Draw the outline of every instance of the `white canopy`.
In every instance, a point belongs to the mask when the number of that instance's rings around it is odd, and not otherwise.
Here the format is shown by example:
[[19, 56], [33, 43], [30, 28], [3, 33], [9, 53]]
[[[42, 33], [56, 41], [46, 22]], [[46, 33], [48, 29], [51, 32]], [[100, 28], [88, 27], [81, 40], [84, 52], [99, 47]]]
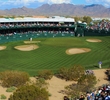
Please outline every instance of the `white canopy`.
[[17, 18], [0, 18], [0, 22], [74, 22], [74, 19], [72, 18], [68, 18], [57, 16], [53, 16], [55, 17], [45, 18], [35, 18], [31, 17]]

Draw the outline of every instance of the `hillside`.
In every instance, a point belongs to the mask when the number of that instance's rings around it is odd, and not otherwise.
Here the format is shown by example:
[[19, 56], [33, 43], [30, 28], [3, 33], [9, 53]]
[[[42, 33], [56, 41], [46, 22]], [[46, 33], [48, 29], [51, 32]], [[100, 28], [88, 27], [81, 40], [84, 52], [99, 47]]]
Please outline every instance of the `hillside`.
[[28, 7], [16, 8], [10, 9], [0, 10], [0, 14], [1, 16], [4, 15], [16, 15], [18, 16], [20, 15], [33, 16], [31, 15], [36, 16], [43, 16], [41, 15], [48, 16], [60, 16], [58, 15], [65, 16], [83, 16], [87, 15], [85, 16], [98, 17], [110, 17], [110, 8], [107, 8], [102, 5], [97, 4], [87, 5], [80, 5], [68, 4], [62, 3], [64, 4], [56, 4], [48, 5], [50, 4], [45, 4], [37, 8], [26, 8]]

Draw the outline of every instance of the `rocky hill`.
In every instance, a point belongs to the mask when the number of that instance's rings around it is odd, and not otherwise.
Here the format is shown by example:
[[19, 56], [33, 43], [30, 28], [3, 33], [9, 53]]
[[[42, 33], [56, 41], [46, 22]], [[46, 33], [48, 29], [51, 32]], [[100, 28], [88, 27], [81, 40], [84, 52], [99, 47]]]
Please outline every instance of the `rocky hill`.
[[50, 4], [45, 4], [37, 8], [33, 8], [35, 9], [25, 7], [19, 8], [8, 9], [4, 10], [0, 10], [0, 14], [1, 16], [4, 15], [13, 15], [18, 16], [23, 15], [30, 16], [34, 15], [32, 16], [43, 16], [41, 15], [48, 16], [84, 16], [99, 17], [110, 17], [110, 8], [107, 8], [102, 5], [97, 4], [87, 5], [80, 5], [68, 4], [62, 3], [64, 4], [56, 4], [48, 5]]

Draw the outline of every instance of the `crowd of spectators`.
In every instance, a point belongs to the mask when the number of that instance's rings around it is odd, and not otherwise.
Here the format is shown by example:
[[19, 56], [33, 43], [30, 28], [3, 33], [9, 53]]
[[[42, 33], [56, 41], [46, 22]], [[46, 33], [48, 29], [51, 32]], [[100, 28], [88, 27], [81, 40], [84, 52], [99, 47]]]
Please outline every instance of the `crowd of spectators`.
[[93, 74], [94, 76], [94, 74], [93, 70], [87, 70], [86, 69], [85, 74]]
[[22, 34], [20, 35], [25, 34], [37, 34], [38, 35], [43, 34], [44, 36], [48, 36], [48, 34], [51, 34], [55, 36], [59, 34], [61, 34], [63, 36], [67, 35], [65, 34], [70, 34], [72, 36], [76, 35], [74, 33], [76, 32], [72, 31], [53, 31], [55, 30], [44, 31], [46, 30], [42, 31], [40, 30], [36, 31], [32, 30], [34, 31], [28, 31], [14, 32], [9, 32], [4, 34], [0, 34], [0, 36], [12, 36], [18, 34]]
[[[11, 23], [0, 23], [0, 29], [8, 29], [12, 28], [13, 29], [14, 28], [14, 30], [9, 30], [11, 31], [6, 30], [0, 31], [2, 32], [1, 35], [5, 35], [5, 36], [9, 35], [10, 36], [20, 33], [23, 34], [21, 33], [25, 34], [30, 33], [45, 34], [43, 35], [52, 34], [56, 34], [56, 35], [60, 33], [61, 33], [63, 37], [65, 33], [66, 34], [74, 34], [74, 30], [73, 32], [74, 29], [70, 29], [67, 27], [70, 27], [74, 25], [74, 23], [62, 23], [54, 22], [56, 23], [52, 22], [43, 22], [45, 23], [41, 22], [42, 23], [38, 22], [40, 23], [36, 22], [20, 22], [16, 23], [18, 22], [14, 23], [15, 22]], [[58, 27], [56, 26], [60, 27], [61, 26], [62, 27], [63, 26], [66, 28], [59, 28], [61, 29], [57, 28], [58, 29], [54, 28], [56, 29], [52, 28], [42, 28], [45, 27]], [[31, 27], [39, 27], [40, 25], [40, 28], [28, 28]], [[26, 30], [23, 30], [23, 26], [25, 29]], [[17, 29], [16, 31], [15, 29], [16, 27]]]
[[96, 90], [92, 92], [87, 92], [87, 100], [110, 100], [110, 85], [104, 85], [100, 87]]
[[88, 28], [87, 26], [88, 29], [97, 30], [101, 30], [110, 31], [110, 21], [107, 21], [103, 20], [99, 22], [95, 24], [96, 23], [91, 23], [91, 24]]
[[75, 24], [67, 23], [69, 24], [63, 23], [44, 23], [46, 22], [42, 23], [32, 22], [33, 23], [29, 22], [31, 23], [25, 22], [27, 23], [0, 23], [0, 28], [7, 28], [20, 27], [29, 27], [42, 26], [42, 27], [45, 26], [49, 26], [50, 27], [57, 26], [55, 27], [59, 26], [57, 27], [62, 26], [67, 26], [65, 27], [69, 26], [73, 26]]
[[67, 96], [64, 96], [64, 100], [110, 100], [110, 85], [106, 85], [108, 84], [101, 86], [95, 90], [91, 92], [87, 92], [86, 94], [81, 94], [79, 98], [75, 99], [77, 98], [74, 99], [72, 98], [68, 98]]
[[[91, 92], [87, 90], [85, 94], [81, 94], [79, 97], [75, 98], [69, 98], [66, 96], [64, 96], [64, 100], [110, 100], [110, 84], [102, 84], [104, 85], [94, 88]], [[93, 70], [85, 70], [85, 74], [90, 74], [88, 75], [93, 74], [94, 76], [94, 74]]]

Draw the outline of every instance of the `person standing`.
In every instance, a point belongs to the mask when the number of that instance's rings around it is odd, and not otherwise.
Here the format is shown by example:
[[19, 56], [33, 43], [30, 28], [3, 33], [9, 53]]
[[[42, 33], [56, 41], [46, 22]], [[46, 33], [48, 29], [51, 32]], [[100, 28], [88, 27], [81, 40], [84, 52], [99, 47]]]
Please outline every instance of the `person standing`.
[[85, 99], [84, 95], [81, 95], [79, 99], [80, 100], [85, 100]]
[[110, 100], [110, 92], [107, 94], [109, 95], [105, 97], [105, 100]]
[[31, 36], [30, 41], [32, 41], [32, 37]]
[[99, 60], [99, 68], [102, 68], [101, 64], [102, 66], [102, 64], [101, 60], [100, 62]]

